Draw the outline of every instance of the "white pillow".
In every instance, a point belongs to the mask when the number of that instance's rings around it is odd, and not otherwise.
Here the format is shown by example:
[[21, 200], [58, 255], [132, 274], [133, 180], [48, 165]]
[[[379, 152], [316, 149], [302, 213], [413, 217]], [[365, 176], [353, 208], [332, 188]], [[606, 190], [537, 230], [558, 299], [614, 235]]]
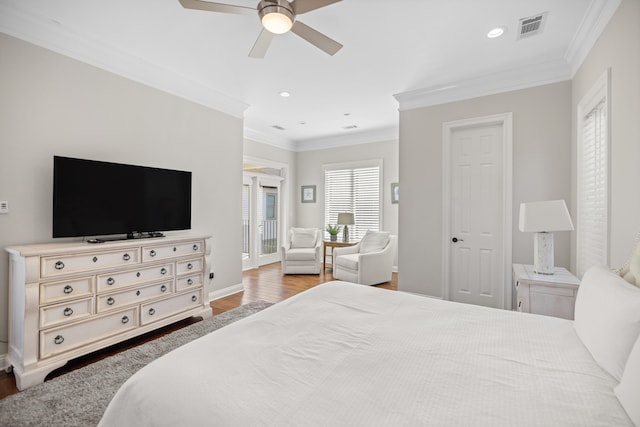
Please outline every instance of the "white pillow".
[[619, 381], [621, 379], [625, 364], [633, 346], [640, 334], [640, 289], [628, 283], [622, 278], [604, 266], [594, 266], [585, 273], [579, 288], [576, 301], [574, 326], [578, 335], [597, 363]]
[[291, 248], [310, 248], [315, 246], [316, 240], [317, 230], [314, 228], [293, 228], [291, 238]]
[[636, 342], [628, 358], [620, 384], [616, 387], [614, 391], [620, 402], [635, 425], [640, 427], [640, 337]]
[[368, 253], [381, 251], [388, 244], [390, 232], [379, 232], [368, 230], [363, 238], [360, 243], [359, 253]]

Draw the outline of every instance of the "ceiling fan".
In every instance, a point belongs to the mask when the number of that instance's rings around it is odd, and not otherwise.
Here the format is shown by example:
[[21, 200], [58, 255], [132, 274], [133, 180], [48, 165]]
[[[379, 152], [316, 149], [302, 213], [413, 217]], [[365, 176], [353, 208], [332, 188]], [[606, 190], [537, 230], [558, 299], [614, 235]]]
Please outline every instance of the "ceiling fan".
[[341, 44], [301, 22], [296, 20], [296, 16], [340, 1], [342, 0], [294, 0], [290, 2], [286, 0], [261, 0], [256, 8], [218, 3], [201, 0], [178, 0], [185, 9], [191, 9], [227, 13], [251, 15], [257, 13], [262, 22], [263, 28], [249, 54], [253, 58], [263, 58], [275, 34], [281, 34], [291, 31], [328, 54], [333, 55], [342, 48]]

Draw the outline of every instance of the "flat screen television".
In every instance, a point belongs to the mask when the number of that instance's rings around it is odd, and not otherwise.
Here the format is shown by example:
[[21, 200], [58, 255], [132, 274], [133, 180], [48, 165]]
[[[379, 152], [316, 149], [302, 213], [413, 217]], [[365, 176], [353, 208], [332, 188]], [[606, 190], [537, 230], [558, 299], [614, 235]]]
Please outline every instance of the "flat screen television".
[[128, 238], [160, 236], [162, 231], [191, 229], [191, 192], [192, 176], [191, 172], [64, 157], [54, 156], [53, 169], [53, 237], [107, 236], [111, 235], [126, 234]]

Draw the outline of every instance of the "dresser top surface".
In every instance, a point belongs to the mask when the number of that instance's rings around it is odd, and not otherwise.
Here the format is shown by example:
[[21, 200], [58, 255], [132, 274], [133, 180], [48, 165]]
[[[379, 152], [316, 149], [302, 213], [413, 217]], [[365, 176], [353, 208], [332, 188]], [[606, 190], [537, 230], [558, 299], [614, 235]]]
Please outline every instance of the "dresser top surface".
[[533, 265], [517, 264], [513, 264], [514, 279], [521, 282], [538, 284], [561, 285], [569, 285], [578, 287], [580, 283], [580, 280], [566, 269], [561, 267], [554, 267], [554, 274], [550, 275], [534, 273]]

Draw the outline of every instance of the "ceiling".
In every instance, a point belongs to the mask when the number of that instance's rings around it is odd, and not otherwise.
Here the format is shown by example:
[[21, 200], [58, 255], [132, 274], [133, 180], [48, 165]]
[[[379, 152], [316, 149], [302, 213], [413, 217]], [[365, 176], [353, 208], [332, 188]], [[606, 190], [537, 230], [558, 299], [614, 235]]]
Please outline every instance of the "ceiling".
[[[0, 0], [0, 31], [244, 119], [246, 138], [297, 150], [398, 138], [398, 109], [438, 103], [569, 79], [620, 2], [616, 0], [345, 0], [298, 16], [299, 20], [345, 45], [332, 57], [292, 33], [275, 36], [264, 59], [252, 59], [247, 56], [262, 27], [257, 16], [245, 16], [184, 9], [177, 0]], [[518, 20], [548, 11], [546, 23], [541, 34], [517, 40]], [[507, 27], [504, 36], [494, 39], [486, 38], [488, 31], [497, 26]], [[255, 7], [259, 0], [226, 0], [230, 4]], [[290, 98], [278, 96], [281, 91], [291, 92]]]

